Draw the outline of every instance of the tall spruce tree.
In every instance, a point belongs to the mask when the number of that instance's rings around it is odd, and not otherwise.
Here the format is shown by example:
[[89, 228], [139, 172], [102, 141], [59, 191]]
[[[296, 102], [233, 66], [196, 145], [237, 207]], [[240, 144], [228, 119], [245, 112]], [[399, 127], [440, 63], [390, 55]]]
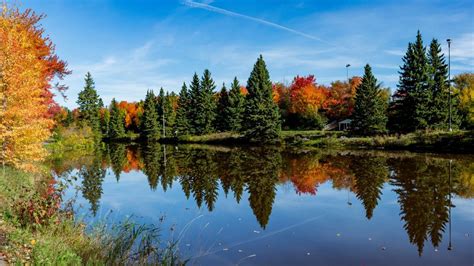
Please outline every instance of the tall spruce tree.
[[[430, 69], [430, 91], [432, 95], [430, 124], [432, 128], [443, 129], [448, 129], [449, 117], [449, 94], [448, 71], [448, 67], [445, 61], [445, 57], [442, 53], [440, 45], [436, 39], [433, 39], [430, 45], [430, 48], [428, 54], [428, 61]], [[457, 118], [456, 108], [453, 108], [452, 115]], [[458, 120], [454, 118], [454, 122], [458, 122]]]
[[213, 80], [211, 76], [211, 72], [207, 69], [205, 69], [202, 77], [201, 77], [198, 107], [198, 111], [196, 119], [196, 124], [197, 134], [201, 135], [210, 133], [214, 131], [214, 123], [216, 116], [216, 101], [214, 97], [214, 91], [216, 87]]
[[198, 115], [200, 111], [200, 90], [201, 92], [200, 85], [201, 87], [199, 77], [196, 72], [194, 74], [190, 85], [189, 98], [188, 121], [189, 121], [190, 127], [189, 133], [194, 135], [195, 134], [199, 134], [200, 126], [198, 122]]
[[125, 137], [125, 113], [118, 107], [118, 103], [116, 101], [114, 97], [110, 105], [110, 112], [109, 133], [109, 138], [112, 139], [119, 139]]
[[97, 136], [100, 136], [100, 113], [99, 115], [101, 100], [95, 88], [95, 84], [91, 74], [88, 71], [85, 77], [85, 85], [83, 90], [79, 93], [77, 103], [79, 105], [79, 109], [81, 120], [84, 124], [89, 125]]
[[159, 93], [156, 106], [158, 115], [158, 120], [163, 130], [163, 122], [164, 122], [163, 118], [164, 110], [165, 96], [166, 96], [163, 88], [161, 86]]
[[352, 128], [356, 133], [364, 135], [369, 135], [386, 132], [387, 117], [386, 115], [387, 103], [382, 94], [382, 90], [376, 79], [372, 73], [371, 67], [368, 63], [364, 69], [364, 75], [361, 83], [356, 90], [354, 110], [353, 113]]
[[394, 130], [405, 132], [409, 132], [419, 129], [425, 129], [429, 126], [431, 113], [430, 106], [432, 99], [432, 95], [430, 89], [430, 68], [428, 64], [428, 60], [426, 54], [426, 50], [423, 44], [421, 33], [418, 31], [415, 44], [409, 43], [406, 55], [403, 58], [403, 66], [401, 66], [400, 77], [397, 91], [394, 96], [393, 102], [391, 105], [391, 123]]
[[264, 142], [273, 142], [280, 138], [281, 124], [277, 105], [274, 103], [272, 93], [272, 86], [267, 68], [262, 56], [261, 54], [256, 62], [248, 80], [247, 85], [248, 94], [247, 94], [245, 102], [245, 109], [243, 125], [241, 130], [245, 137], [251, 141]]
[[245, 101], [245, 96], [241, 93], [239, 81], [238, 82], [237, 77], [235, 77], [231, 85], [231, 88], [229, 92], [229, 98], [227, 107], [225, 110], [226, 116], [228, 120], [229, 129], [233, 131], [240, 131], [242, 124], [243, 115], [245, 106], [244, 107]]
[[160, 128], [161, 130], [160, 124], [158, 120], [158, 116], [156, 104], [156, 98], [152, 90], [148, 90], [146, 95], [143, 109], [143, 113], [141, 121], [141, 130], [144, 137], [149, 140], [158, 139], [160, 136]]
[[189, 116], [189, 95], [186, 84], [184, 82], [178, 97], [178, 101], [176, 113], [176, 119], [174, 128], [176, 133], [179, 135], [185, 135], [189, 134], [189, 128], [190, 126], [188, 118]]
[[217, 114], [215, 126], [217, 131], [224, 132], [230, 130], [229, 121], [226, 110], [228, 108], [229, 104], [229, 96], [224, 82], [221, 89], [219, 93], [219, 97], [217, 105]]
[[174, 135], [174, 129], [176, 117], [176, 113], [173, 107], [173, 100], [175, 100], [176, 96], [174, 93], [169, 94], [167, 92], [166, 94], [163, 101], [163, 109], [164, 121], [165, 121], [164, 125], [165, 129], [165, 133], [167, 137], [170, 137]]

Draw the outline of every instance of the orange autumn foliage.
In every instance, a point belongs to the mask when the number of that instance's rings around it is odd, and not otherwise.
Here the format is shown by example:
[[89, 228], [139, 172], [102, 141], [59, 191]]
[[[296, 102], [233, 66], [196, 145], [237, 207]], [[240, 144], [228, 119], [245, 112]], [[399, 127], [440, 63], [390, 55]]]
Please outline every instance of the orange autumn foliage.
[[[2, 143], [2, 162], [27, 170], [35, 170], [35, 163], [42, 160], [46, 154], [43, 144], [50, 136], [54, 122], [52, 118], [55, 112], [60, 111], [53, 99], [52, 87], [49, 83], [55, 78], [60, 78], [69, 73], [65, 62], [60, 60], [54, 53], [54, 46], [49, 38], [44, 36], [44, 31], [38, 24], [42, 17], [29, 10], [21, 12], [16, 8], [10, 8], [5, 5], [1, 9], [0, 24], [0, 139]], [[64, 86], [55, 86], [60, 91], [66, 90]]]
[[290, 103], [289, 113], [298, 113], [302, 114], [307, 113], [315, 113], [319, 111], [322, 107], [328, 95], [328, 91], [325, 87], [317, 85], [315, 77], [312, 75], [308, 75], [310, 76], [304, 77], [296, 76], [293, 81], [291, 85], [289, 91], [290, 99]]
[[133, 102], [121, 101], [118, 105], [119, 109], [125, 112], [125, 125], [127, 129], [138, 129], [140, 122], [140, 118], [143, 113], [143, 107], [138, 104], [139, 103]]
[[241, 86], [240, 89], [241, 94], [245, 96], [248, 94], [248, 91], [246, 87], [245, 86]]
[[354, 108], [356, 89], [360, 84], [362, 80], [360, 77], [354, 77], [350, 79], [350, 83], [346, 82], [336, 81], [331, 83], [331, 87], [328, 91], [328, 96], [326, 100], [323, 105], [327, 116], [331, 119], [340, 120], [344, 119], [348, 117], [352, 114]]

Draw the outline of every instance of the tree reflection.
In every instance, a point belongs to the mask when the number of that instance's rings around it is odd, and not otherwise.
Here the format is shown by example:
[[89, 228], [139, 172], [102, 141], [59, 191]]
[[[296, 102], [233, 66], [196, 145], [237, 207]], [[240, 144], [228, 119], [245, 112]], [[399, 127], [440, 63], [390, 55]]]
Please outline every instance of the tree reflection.
[[247, 154], [246, 161], [246, 167], [244, 172], [247, 179], [249, 198], [249, 202], [254, 214], [262, 228], [265, 228], [268, 223], [276, 193], [276, 185], [278, 181], [280, 166], [281, 168], [281, 155], [277, 150], [260, 148], [252, 150]]
[[127, 147], [125, 144], [121, 143], [112, 143], [108, 145], [108, 149], [110, 161], [110, 165], [113, 172], [117, 180], [118, 181], [119, 181], [121, 172], [122, 172], [127, 162]]
[[[91, 210], [94, 216], [98, 209], [106, 167], [110, 167], [119, 181], [120, 173], [132, 170], [140, 170], [147, 176], [150, 189], [156, 191], [159, 185], [165, 192], [173, 185], [179, 184], [186, 198], [192, 198], [198, 207], [213, 211], [220, 192], [240, 203], [244, 197], [248, 197], [248, 203], [261, 227], [265, 229], [269, 222], [275, 200], [277, 184], [290, 183], [297, 194], [316, 195], [319, 187], [329, 181], [334, 189], [344, 189], [355, 194], [365, 209], [365, 217], [371, 220], [382, 197], [382, 190], [387, 181], [392, 185], [397, 196], [401, 211], [400, 215], [411, 243], [416, 245], [421, 257], [426, 240], [439, 247], [449, 219], [450, 197], [450, 191], [464, 197], [473, 197], [473, 164], [469, 157], [467, 161], [454, 160], [452, 170], [452, 183], [448, 179], [449, 160], [430, 156], [348, 152], [341, 154], [330, 154], [307, 152], [281, 151], [275, 148], [237, 148], [183, 145], [174, 147], [151, 142], [136, 146], [126, 146], [122, 144], [112, 144], [108, 146], [107, 153], [98, 152], [92, 157], [82, 157], [76, 162], [65, 162], [64, 172], [69, 172], [76, 166], [82, 179], [82, 191], [84, 198], [90, 202]], [[60, 167], [54, 168], [61, 175]]]
[[78, 173], [80, 178], [82, 179], [82, 191], [83, 197], [89, 201], [90, 205], [90, 209], [94, 216], [96, 215], [99, 205], [100, 199], [102, 195], [102, 184], [106, 174], [106, 170], [102, 167], [101, 160], [102, 151], [97, 151], [96, 153], [97, 155], [90, 164], [86, 164], [81, 167]]
[[418, 158], [393, 160], [391, 163], [395, 172], [395, 176], [391, 183], [397, 187], [393, 190], [398, 194], [398, 200], [401, 210], [401, 218], [405, 222], [404, 227], [408, 234], [411, 243], [416, 244], [420, 256], [422, 255], [425, 241], [430, 239], [434, 247], [438, 247], [442, 238], [448, 218], [449, 207], [451, 203], [449, 199], [450, 187], [448, 174], [449, 166], [447, 160], [420, 161], [423, 160]]
[[362, 203], [366, 211], [366, 218], [371, 219], [375, 208], [380, 200], [383, 186], [389, 174], [388, 168], [385, 159], [380, 157], [363, 156], [365, 157], [357, 157], [352, 160], [351, 168], [355, 177], [355, 190], [357, 197]]

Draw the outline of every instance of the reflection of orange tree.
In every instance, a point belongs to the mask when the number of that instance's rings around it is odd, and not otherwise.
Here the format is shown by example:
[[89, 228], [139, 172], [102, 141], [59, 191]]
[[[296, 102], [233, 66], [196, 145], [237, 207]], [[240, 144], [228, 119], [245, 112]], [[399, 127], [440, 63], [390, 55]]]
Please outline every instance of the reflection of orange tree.
[[317, 187], [322, 184], [331, 179], [336, 179], [341, 180], [341, 177], [350, 176], [345, 169], [338, 167], [327, 161], [319, 161], [319, 157], [311, 155], [307, 156], [300, 156], [286, 160], [279, 179], [284, 182], [288, 180], [292, 182], [298, 194], [308, 194], [315, 195], [317, 191]]
[[138, 171], [142, 169], [143, 169], [143, 162], [141, 161], [139, 156], [137, 147], [133, 146], [128, 146], [126, 150], [126, 162], [123, 167], [123, 172], [128, 173], [131, 171]]

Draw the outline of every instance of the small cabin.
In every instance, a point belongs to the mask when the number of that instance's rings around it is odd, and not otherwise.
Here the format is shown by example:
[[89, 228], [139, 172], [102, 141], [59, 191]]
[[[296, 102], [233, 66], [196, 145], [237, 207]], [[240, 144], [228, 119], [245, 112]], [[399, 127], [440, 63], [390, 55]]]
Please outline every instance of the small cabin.
[[341, 131], [349, 130], [351, 125], [352, 120], [350, 119], [347, 119], [343, 120], [339, 122], [338, 123], [338, 130]]

